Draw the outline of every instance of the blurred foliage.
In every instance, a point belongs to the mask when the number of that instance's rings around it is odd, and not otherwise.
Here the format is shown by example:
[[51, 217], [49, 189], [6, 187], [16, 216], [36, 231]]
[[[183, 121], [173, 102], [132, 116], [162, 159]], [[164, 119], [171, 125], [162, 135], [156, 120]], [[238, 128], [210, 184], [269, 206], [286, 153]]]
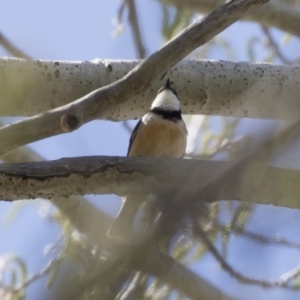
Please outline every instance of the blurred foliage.
[[[85, 237], [75, 230], [69, 220], [64, 217], [58, 210], [46, 216], [61, 227], [61, 237], [51, 245], [45, 246], [45, 254], [50, 254], [56, 258], [47, 274], [47, 288], [57, 287], [56, 299], [63, 299], [62, 295], [66, 295], [81, 286], [81, 294], [77, 299], [121, 299], [124, 292], [134, 278], [134, 272], [123, 268], [111, 268], [105, 272], [105, 280], [98, 271], [106, 270], [107, 260], [110, 254], [104, 249], [100, 249], [90, 244]], [[242, 148], [240, 141], [236, 141], [236, 131], [240, 119], [231, 118], [211, 117], [205, 116], [195, 130], [192, 151], [194, 156], [214, 158], [214, 155], [222, 153], [225, 159], [233, 159]], [[200, 259], [207, 251], [206, 246], [193, 236], [188, 219], [179, 231], [174, 230], [159, 241], [160, 250], [171, 254], [178, 261], [187, 265], [191, 264]], [[212, 243], [220, 239], [223, 246], [223, 254], [225, 254], [230, 234], [232, 234], [231, 228], [237, 224], [242, 227], [245, 225], [251, 210], [248, 206], [240, 205], [231, 211], [232, 215], [226, 231], [221, 231], [212, 226], [221, 214], [220, 202], [215, 202], [207, 206], [207, 210], [203, 213], [203, 208], [198, 208], [200, 218], [207, 235]], [[173, 290], [161, 281], [146, 274], [138, 278], [138, 287], [135, 295], [136, 299], [142, 299], [145, 295], [146, 299], [184, 299], [183, 295]], [[162, 23], [162, 34], [165, 40], [169, 40], [200, 16], [191, 12], [181, 11], [162, 5], [163, 18]], [[215, 48], [223, 49], [231, 60], [234, 56], [230, 45], [222, 37], [218, 37], [194, 52], [192, 56], [196, 58], [204, 58]], [[25, 263], [19, 258], [15, 258], [19, 265], [16, 271], [10, 275], [11, 280], [7, 283], [9, 288], [15, 288], [27, 278]], [[125, 27], [122, 21], [124, 6], [120, 10], [115, 22], [117, 26], [115, 33], [121, 34]], [[25, 293], [23, 289], [18, 293], [14, 293], [12, 298], [6, 298], [10, 300], [24, 299]], [[200, 116], [187, 117], [187, 122], [190, 130], [194, 119]], [[67, 278], [60, 278], [66, 268], [70, 270]], [[94, 276], [98, 276], [96, 281], [92, 280]], [[218, 129], [214, 124], [219, 121]], [[22, 274], [17, 276], [16, 272]]]
[[15, 255], [11, 254], [6, 254], [1, 256], [0, 257], [0, 293], [1, 299], [6, 300], [18, 300], [25, 299], [25, 290], [22, 288], [27, 278], [27, 269], [25, 261], [21, 258]]
[[[63, 241], [62, 239], [58, 246], [57, 243], [52, 245], [48, 246], [47, 252], [57, 252], [55, 264], [49, 273], [47, 285], [49, 289], [55, 284], [55, 280], [60, 277], [60, 271], [67, 268], [72, 270], [67, 279], [60, 281], [58, 286], [56, 299], [63, 299], [67, 296], [72, 300], [75, 294], [78, 299], [115, 299], [120, 288], [127, 279], [123, 278], [124, 271], [118, 268], [111, 268], [105, 274], [105, 278], [101, 273], [98, 275], [99, 270], [106, 270], [110, 255], [98, 247], [93, 245], [81, 234], [74, 228], [69, 220], [61, 213], [57, 210], [52, 217], [53, 221], [60, 225], [62, 232]], [[77, 290], [83, 295], [77, 295], [72, 287], [81, 287]], [[97, 282], [92, 280], [96, 276]]]
[[190, 24], [192, 19], [195, 14], [191, 12], [187, 11], [179, 11], [163, 4], [161, 5], [162, 9], [162, 13], [163, 17], [162, 24], [162, 34], [165, 40], [168, 41], [171, 39]]
[[[169, 41], [174, 37], [180, 32], [194, 22], [203, 17], [203, 16], [198, 13], [193, 12], [186, 10], [180, 11], [172, 7], [163, 4], [161, 5], [163, 18], [162, 21], [162, 28], [161, 32], [165, 41]], [[206, 43], [206, 44], [195, 50], [188, 57], [190, 58], [203, 59], [207, 57], [209, 53], [216, 49], [219, 50], [224, 51], [227, 56], [229, 60], [234, 60], [235, 56], [232, 48], [228, 41], [221, 36], [216, 36], [210, 41]]]
[[[57, 293], [56, 299], [64, 299], [62, 295], [78, 291], [82, 292], [77, 299], [121, 299], [127, 288], [134, 279], [138, 280], [134, 299], [179, 299], [184, 299], [183, 295], [171, 289], [159, 280], [146, 274], [139, 276], [134, 272], [121, 265], [110, 267], [110, 258], [114, 255], [105, 248], [101, 249], [93, 245], [82, 235], [74, 229], [70, 221], [57, 210], [50, 217], [52, 221], [60, 226], [62, 233], [58, 240], [45, 248], [45, 254], [50, 254], [56, 258], [48, 272], [47, 284], [48, 288], [56, 287]], [[249, 140], [242, 136], [238, 136], [237, 131], [240, 122], [239, 118], [200, 116], [186, 116], [185, 120], [188, 126], [190, 137], [188, 148], [190, 158], [233, 160], [248, 146]], [[243, 229], [251, 217], [254, 207], [246, 203], [238, 203], [230, 201], [221, 201], [207, 204], [205, 209], [195, 206], [191, 207], [198, 213], [198, 218], [207, 236], [212, 244], [219, 242], [224, 258], [227, 254], [231, 234], [242, 235]], [[160, 239], [159, 246], [162, 251], [169, 253], [178, 261], [185, 265], [189, 265], [202, 258], [207, 251], [206, 246], [193, 235], [190, 221], [187, 217], [182, 222], [179, 230], [174, 230]], [[25, 299], [25, 291], [22, 287], [28, 277], [26, 264], [20, 257], [12, 255], [1, 255], [0, 260], [0, 284], [1, 300], [18, 300]], [[161, 34], [166, 41], [170, 40], [201, 15], [185, 10], [179, 11], [173, 7], [161, 4], [162, 18]], [[216, 49], [223, 51], [228, 59], [235, 60], [235, 54], [229, 42], [222, 37], [218, 36], [191, 54], [190, 58], [207, 58]], [[247, 48], [249, 61], [258, 61], [258, 47], [264, 47], [265, 62], [273, 62], [277, 58], [275, 50], [264, 45], [262, 36], [249, 38]], [[118, 15], [115, 21], [116, 29], [113, 34], [118, 35], [123, 32], [126, 24], [122, 21], [125, 1], [122, 1]], [[24, 202], [22, 202], [21, 207], [17, 203], [9, 216], [9, 221], [16, 217]], [[286, 33], [283, 38], [283, 44], [288, 44], [293, 37]], [[17, 153], [10, 153], [18, 162], [19, 158]], [[300, 5], [300, 1], [293, 0], [293, 5]], [[296, 280], [297, 285], [300, 281], [299, 276]], [[217, 225], [221, 223], [226, 225], [223, 227]], [[62, 275], [67, 270], [68, 276]]]

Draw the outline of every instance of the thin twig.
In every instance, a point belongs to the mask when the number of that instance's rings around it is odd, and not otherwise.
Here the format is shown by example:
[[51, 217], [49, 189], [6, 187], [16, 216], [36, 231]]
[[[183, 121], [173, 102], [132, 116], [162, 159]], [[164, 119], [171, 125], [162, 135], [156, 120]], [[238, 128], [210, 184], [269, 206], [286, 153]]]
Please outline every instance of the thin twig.
[[279, 280], [268, 281], [257, 279], [252, 278], [245, 276], [233, 269], [233, 267], [228, 264], [225, 260], [220, 254], [215, 247], [211, 242], [195, 218], [193, 218], [193, 229], [194, 235], [202, 240], [207, 248], [220, 264], [223, 269], [229, 273], [232, 277], [236, 279], [240, 282], [244, 284], [251, 285], [258, 285], [265, 288], [269, 288], [280, 287], [292, 290], [299, 290], [300, 286], [298, 285], [290, 286], [290, 281], [300, 275], [300, 264], [296, 267], [288, 272], [282, 275]]
[[287, 65], [292, 65], [300, 63], [300, 58], [298, 58], [294, 60], [290, 60], [285, 57], [281, 51], [275, 40], [272, 36], [270, 30], [267, 26], [261, 26], [263, 33], [266, 35], [268, 42], [269, 47], [271, 47], [280, 60]]
[[129, 11], [129, 20], [131, 27], [135, 44], [139, 59], [144, 59], [146, 55], [146, 52], [142, 38], [140, 30], [140, 24], [139, 26], [138, 16], [136, 11], [136, 7], [135, 0], [126, 0]]
[[22, 285], [20, 288], [20, 289], [24, 289], [25, 288], [34, 281], [48, 274], [51, 270], [51, 269], [58, 259], [61, 259], [59, 258], [55, 258], [51, 260], [41, 271], [30, 276], [28, 278]]
[[143, 273], [139, 271], [140, 272], [136, 272], [136, 273], [132, 280], [126, 289], [122, 294], [119, 300], [127, 300], [136, 299], [135, 295], [141, 283], [141, 280], [143, 276]]
[[15, 46], [1, 33], [0, 34], [0, 43], [12, 56], [20, 58], [28, 59], [32, 58], [26, 54]]
[[[265, 244], [273, 244], [295, 248], [299, 250], [300, 250], [300, 244], [284, 239], [282, 236], [278, 235], [274, 238], [272, 237], [268, 237], [260, 234], [254, 233], [238, 226], [234, 226], [231, 230], [238, 234], [240, 234], [245, 237], [247, 237], [255, 241]], [[224, 232], [228, 232], [228, 227], [221, 224], [215, 223], [214, 222], [214, 227]]]
[[120, 24], [122, 21], [124, 11], [126, 6], [126, 1], [128, 0], [122, 0], [118, 10], [117, 17], [117, 19], [116, 17], [118, 23]]
[[0, 283], [0, 289], [4, 290], [5, 293], [11, 293], [13, 294], [21, 292], [21, 291], [27, 287], [32, 283], [37, 280], [43, 277], [48, 274], [51, 270], [53, 266], [59, 258], [57, 257], [48, 262], [48, 263], [43, 269], [36, 273], [29, 276], [28, 277], [21, 285], [13, 288]]

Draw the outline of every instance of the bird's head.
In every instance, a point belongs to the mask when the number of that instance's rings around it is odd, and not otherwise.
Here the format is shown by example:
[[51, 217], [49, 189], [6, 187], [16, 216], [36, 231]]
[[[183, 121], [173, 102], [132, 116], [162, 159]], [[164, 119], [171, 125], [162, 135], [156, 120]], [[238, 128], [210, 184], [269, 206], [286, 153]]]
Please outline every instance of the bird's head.
[[181, 107], [181, 106], [176, 90], [172, 88], [170, 84], [170, 80], [168, 79], [165, 85], [159, 89], [158, 93], [152, 104], [151, 109], [152, 110], [158, 108], [162, 110], [176, 111], [180, 111]]

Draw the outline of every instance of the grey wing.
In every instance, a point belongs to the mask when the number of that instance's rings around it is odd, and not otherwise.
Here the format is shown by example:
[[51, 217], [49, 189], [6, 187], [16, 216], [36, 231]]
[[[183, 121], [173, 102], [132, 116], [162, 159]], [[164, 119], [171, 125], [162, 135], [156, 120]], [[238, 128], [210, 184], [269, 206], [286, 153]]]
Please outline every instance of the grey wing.
[[141, 125], [142, 119], [140, 119], [136, 125], [133, 131], [129, 141], [129, 145], [127, 153], [127, 157], [129, 155], [131, 147], [133, 143], [137, 133], [137, 131], [140, 125]]

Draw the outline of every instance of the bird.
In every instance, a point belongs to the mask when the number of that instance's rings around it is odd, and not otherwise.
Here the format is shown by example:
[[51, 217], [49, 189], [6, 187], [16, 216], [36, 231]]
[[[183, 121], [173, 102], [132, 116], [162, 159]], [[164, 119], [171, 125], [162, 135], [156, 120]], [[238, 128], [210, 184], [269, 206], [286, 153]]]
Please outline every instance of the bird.
[[[182, 158], [185, 152], [188, 132], [185, 123], [182, 118], [181, 109], [181, 105], [176, 90], [172, 86], [168, 78], [165, 85], [159, 89], [157, 95], [152, 103], [150, 111], [143, 116], [138, 122], [135, 127], [130, 138], [127, 156], [132, 157], [146, 157], [169, 158]], [[114, 222], [107, 232], [107, 236], [111, 238], [118, 239], [129, 242], [133, 239], [134, 221], [138, 210], [141, 205], [150, 196], [139, 194], [128, 194], [122, 198], [122, 206]]]

